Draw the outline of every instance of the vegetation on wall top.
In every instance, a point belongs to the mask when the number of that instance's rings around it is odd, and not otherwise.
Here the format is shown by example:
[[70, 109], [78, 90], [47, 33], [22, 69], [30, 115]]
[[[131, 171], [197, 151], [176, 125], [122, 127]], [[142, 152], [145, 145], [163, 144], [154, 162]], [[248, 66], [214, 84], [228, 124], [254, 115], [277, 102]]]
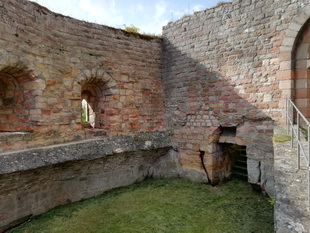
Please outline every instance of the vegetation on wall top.
[[124, 28], [123, 30], [129, 34], [130, 34], [140, 37], [142, 39], [150, 40], [153, 39], [160, 39], [163, 37], [160, 35], [146, 33], [142, 33], [138, 32], [141, 30], [139, 28], [133, 25], [129, 26], [128, 26], [124, 24]]

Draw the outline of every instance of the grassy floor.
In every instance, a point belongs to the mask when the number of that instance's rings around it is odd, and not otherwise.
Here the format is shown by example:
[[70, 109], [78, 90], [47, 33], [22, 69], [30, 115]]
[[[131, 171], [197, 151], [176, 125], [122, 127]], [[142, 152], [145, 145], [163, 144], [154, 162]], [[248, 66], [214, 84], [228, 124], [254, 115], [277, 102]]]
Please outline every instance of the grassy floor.
[[147, 233], [152, 232], [157, 233], [162, 232], [183, 233], [273, 233], [273, 207], [268, 203], [268, 199], [259, 194], [252, 191], [250, 185], [236, 180], [217, 187], [212, 187], [202, 184], [193, 183], [177, 179], [167, 180], [149, 180], [131, 186], [110, 191], [98, 197], [56, 208], [42, 215], [37, 217], [17, 228], [10, 231], [10, 233], [66, 233], [114, 233], [118, 232], [125, 233]]

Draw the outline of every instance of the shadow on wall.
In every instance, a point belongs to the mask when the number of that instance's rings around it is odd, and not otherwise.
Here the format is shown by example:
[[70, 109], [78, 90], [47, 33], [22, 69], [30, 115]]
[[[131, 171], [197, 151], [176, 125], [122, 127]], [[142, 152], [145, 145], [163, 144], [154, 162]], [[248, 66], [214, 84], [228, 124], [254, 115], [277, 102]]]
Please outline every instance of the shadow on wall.
[[34, 92], [39, 90], [32, 90], [38, 87], [30, 87], [34, 78], [33, 72], [25, 67], [27, 66], [20, 62], [9, 66], [3, 67], [0, 71], [0, 132], [9, 132], [24, 131], [29, 130], [29, 124], [25, 123], [33, 121], [31, 120], [29, 112], [33, 108], [31, 95], [36, 96]]
[[[269, 106], [264, 100], [265, 87], [258, 82], [254, 82], [252, 76], [233, 69], [228, 77], [210, 66], [210, 62], [222, 64], [224, 60], [223, 56], [216, 61], [205, 61], [209, 58], [192, 58], [183, 52], [165, 37], [164, 42], [164, 79], [166, 111], [165, 116], [168, 125], [173, 131], [172, 140], [178, 144], [178, 158], [181, 165], [181, 175], [194, 180], [208, 182], [201, 160], [200, 155], [204, 153], [204, 163], [213, 184], [230, 176], [230, 170], [226, 168], [231, 165], [231, 159], [225, 156], [221, 143], [234, 144], [246, 146], [248, 178], [250, 183], [259, 185], [270, 194], [273, 194], [273, 152], [272, 139], [274, 121], [265, 113]], [[225, 135], [223, 131], [230, 128], [235, 129], [235, 135]], [[240, 54], [236, 60], [240, 59], [239, 64], [243, 58], [253, 54]], [[236, 68], [231, 65], [231, 69]]]

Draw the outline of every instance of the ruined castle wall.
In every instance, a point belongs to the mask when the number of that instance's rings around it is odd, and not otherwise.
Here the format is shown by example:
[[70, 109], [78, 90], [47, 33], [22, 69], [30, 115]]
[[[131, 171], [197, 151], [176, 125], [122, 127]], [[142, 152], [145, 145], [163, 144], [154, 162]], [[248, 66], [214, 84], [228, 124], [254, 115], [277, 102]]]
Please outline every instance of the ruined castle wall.
[[[0, 133], [0, 151], [13, 150], [77, 140], [98, 135], [116, 135], [163, 129], [163, 121], [162, 66], [161, 53], [162, 49], [161, 40], [130, 34], [121, 30], [77, 20], [51, 12], [45, 8], [25, 0], [3, 0], [0, 4], [0, 131], [4, 132], [19, 131], [23, 134]], [[81, 123], [82, 104], [82, 92], [86, 92], [93, 105], [91, 110], [95, 113], [94, 130], [88, 130], [89, 126]]]
[[17, 225], [25, 221], [30, 217], [43, 213], [56, 206], [92, 197], [101, 194], [105, 191], [118, 187], [125, 186], [141, 181], [155, 172], [151, 169], [159, 158], [163, 159], [171, 147], [168, 132], [150, 132], [124, 136], [125, 135], [101, 139], [67, 143], [60, 146], [52, 146], [40, 148], [30, 149], [23, 151], [6, 153], [0, 156], [0, 233], [4, 230]]
[[[167, 107], [166, 118], [168, 123], [174, 130], [173, 140], [178, 143], [180, 160], [185, 175], [194, 179], [206, 179], [199, 156], [201, 150], [205, 152], [205, 163], [212, 179], [217, 180], [226, 176], [224, 168], [226, 163], [220, 143], [230, 143], [246, 146], [248, 161], [249, 182], [259, 184], [272, 193], [273, 181], [272, 175], [273, 153], [272, 143], [273, 121], [279, 122], [283, 119], [284, 95], [291, 95], [292, 82], [289, 75], [290, 71], [290, 61], [281, 62], [280, 49], [282, 44], [289, 43], [284, 38], [285, 31], [298, 13], [303, 9], [308, 1], [283, 1], [263, 0], [259, 1], [251, 0], [235, 1], [184, 17], [176, 22], [168, 24], [163, 30], [164, 42], [164, 79], [165, 99]], [[227, 137], [221, 136], [225, 129], [235, 127], [236, 133]], [[278, 75], [277, 71], [281, 70], [285, 71]]]

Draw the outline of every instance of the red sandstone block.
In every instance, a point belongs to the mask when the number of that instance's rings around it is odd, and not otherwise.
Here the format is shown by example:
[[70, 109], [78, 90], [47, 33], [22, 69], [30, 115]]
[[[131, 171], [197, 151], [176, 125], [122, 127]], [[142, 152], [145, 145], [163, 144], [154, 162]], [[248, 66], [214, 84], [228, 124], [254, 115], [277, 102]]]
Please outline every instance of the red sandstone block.
[[127, 91], [126, 89], [126, 94], [127, 96], [132, 95], [134, 95], [134, 91], [129, 89]]
[[40, 115], [31, 115], [30, 117], [31, 121], [39, 122], [42, 118], [42, 116]]
[[113, 95], [112, 97], [112, 101], [113, 100], [119, 101], [120, 100], [120, 96], [118, 95]]
[[302, 41], [306, 43], [310, 43], [310, 31], [308, 27], [307, 29], [304, 33], [303, 36]]
[[308, 73], [307, 69], [298, 69], [300, 70], [296, 70], [295, 73], [295, 78], [298, 79], [303, 79], [307, 78], [308, 74]]
[[302, 69], [307, 69], [307, 58], [302, 58], [304, 59], [297, 60], [295, 64], [297, 70]]
[[296, 54], [296, 59], [299, 60], [303, 59], [307, 59], [308, 54], [308, 50], [309, 44], [307, 43], [301, 43], [300, 45], [299, 43]]
[[309, 87], [308, 82], [310, 81], [307, 79], [296, 79], [295, 84], [295, 88], [297, 89], [297, 93], [299, 89], [303, 89]]
[[308, 98], [310, 95], [308, 94], [310, 94], [308, 89], [298, 89], [295, 94], [295, 96], [298, 100], [299, 97], [300, 99], [304, 98]]
[[69, 129], [69, 125], [61, 125], [60, 124], [59, 129], [55, 129], [60, 131], [63, 132], [64, 132], [68, 130]]
[[113, 115], [111, 116], [107, 116], [107, 121], [112, 122], [121, 122], [121, 116], [119, 115]]
[[117, 109], [105, 109], [104, 112], [106, 115], [118, 115], [119, 114], [119, 110]]
[[6, 123], [4, 124], [0, 123], [0, 131], [15, 131], [15, 129], [13, 125], [9, 125]]
[[70, 122], [70, 117], [66, 116], [64, 118], [63, 116], [61, 123], [64, 124], [69, 124]]
[[280, 64], [280, 70], [291, 70], [292, 68], [292, 66], [291, 61], [281, 61]]
[[132, 128], [137, 128], [141, 127], [141, 123], [135, 122], [131, 122], [130, 125]]
[[282, 61], [287, 61], [291, 60], [292, 57], [291, 52], [281, 52], [279, 55], [279, 60]]
[[7, 123], [8, 121], [8, 119], [9, 115], [4, 114], [0, 114], [0, 122]]
[[20, 122], [19, 116], [15, 115], [10, 115], [9, 118], [9, 123], [11, 124], [15, 124]]
[[68, 136], [72, 136], [73, 134], [73, 132], [71, 131], [67, 131], [66, 134]]
[[291, 89], [293, 84], [292, 80], [280, 80], [279, 83], [279, 88], [282, 89]]
[[61, 112], [61, 110], [59, 109], [56, 109], [52, 110], [53, 115], [54, 114], [57, 114]]
[[271, 109], [275, 109], [279, 107], [279, 103], [272, 103], [270, 104], [269, 105], [270, 110]]
[[310, 69], [307, 69], [307, 76], [309, 79], [310, 75]]
[[277, 79], [280, 80], [287, 80], [292, 79], [293, 75], [293, 72], [289, 70], [285, 70], [287, 71], [278, 71], [277, 74]]
[[46, 80], [46, 85], [54, 85], [56, 82], [56, 80]]
[[132, 120], [138, 119], [140, 117], [137, 115], [129, 115], [129, 118]]

